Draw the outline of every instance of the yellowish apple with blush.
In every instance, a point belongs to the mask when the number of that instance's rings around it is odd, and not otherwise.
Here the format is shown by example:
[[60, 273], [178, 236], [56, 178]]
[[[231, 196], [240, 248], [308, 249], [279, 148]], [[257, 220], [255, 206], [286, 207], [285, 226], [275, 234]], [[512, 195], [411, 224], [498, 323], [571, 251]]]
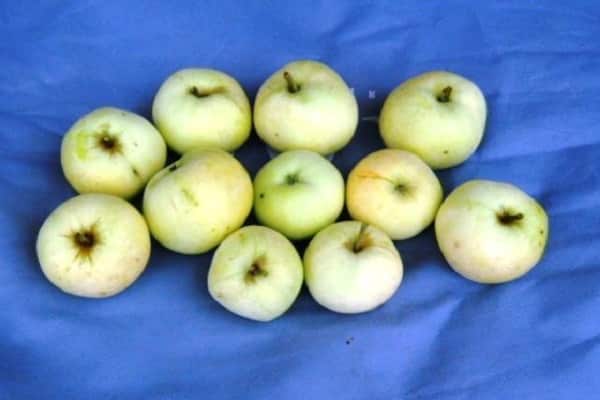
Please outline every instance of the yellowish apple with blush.
[[438, 179], [430, 167], [414, 154], [403, 150], [386, 149], [374, 152], [366, 156], [353, 168], [348, 177], [346, 192], [346, 201], [348, 210], [353, 219], [377, 226], [389, 235], [394, 240], [409, 238], [415, 236], [431, 224], [443, 197], [442, 187]]

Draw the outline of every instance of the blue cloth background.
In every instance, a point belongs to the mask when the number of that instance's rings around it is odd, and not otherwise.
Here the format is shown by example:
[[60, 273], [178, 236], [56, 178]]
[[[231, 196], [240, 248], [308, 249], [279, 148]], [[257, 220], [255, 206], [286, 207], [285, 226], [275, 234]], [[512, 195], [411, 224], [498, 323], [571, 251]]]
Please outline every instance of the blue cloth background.
[[[133, 2], [87, 1], [1, 2], [0, 15], [0, 399], [534, 399], [591, 399], [600, 394], [600, 291], [599, 238], [600, 176], [597, 165], [600, 154], [600, 7], [597, 2], [477, 2], [463, 1], [367, 2], [246, 2], [226, 1]], [[386, 95], [406, 78], [431, 69], [447, 69], [468, 76], [480, 85], [488, 101], [489, 117], [485, 138], [477, 153], [462, 166], [438, 173], [447, 192], [469, 178], [487, 178], [513, 182], [540, 200], [550, 214], [551, 235], [546, 257], [531, 273], [516, 282], [498, 286], [479, 285], [463, 279], [449, 269], [437, 249], [431, 228], [414, 239], [396, 243], [406, 264], [404, 285], [388, 304], [371, 313], [354, 316], [337, 315], [317, 306], [305, 289], [289, 313], [269, 324], [250, 322], [227, 312], [209, 297], [205, 281], [211, 254], [193, 257], [174, 254], [155, 245], [148, 269], [134, 286], [117, 297], [96, 301], [67, 296], [44, 280], [33, 249], [38, 229], [51, 210], [74, 194], [61, 173], [59, 158], [61, 136], [80, 115], [109, 104], [149, 116], [153, 96], [164, 78], [181, 67], [208, 65], [236, 76], [253, 99], [261, 82], [284, 63], [301, 57], [327, 61], [356, 90], [362, 118], [377, 115]], [[345, 174], [364, 155], [383, 146], [374, 121], [362, 120], [355, 138], [333, 161]], [[253, 175], [268, 158], [264, 147], [255, 136], [237, 154]]]

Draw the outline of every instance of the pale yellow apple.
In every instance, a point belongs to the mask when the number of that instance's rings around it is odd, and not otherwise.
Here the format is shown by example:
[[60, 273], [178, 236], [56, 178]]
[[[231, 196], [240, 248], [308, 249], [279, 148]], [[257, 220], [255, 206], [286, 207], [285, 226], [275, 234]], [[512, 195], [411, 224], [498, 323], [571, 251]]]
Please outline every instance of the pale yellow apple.
[[317, 234], [311, 241], [304, 254], [304, 262], [305, 280], [311, 294], [318, 303], [331, 310], [342, 313], [357, 313], [369, 311], [381, 305], [390, 299], [399, 287], [403, 276], [403, 264], [399, 253], [390, 239], [380, 228], [356, 221], [345, 221], [328, 226]]
[[386, 99], [379, 118], [380, 133], [387, 147], [407, 150], [415, 153], [434, 169], [448, 168], [462, 163], [475, 151], [482, 139], [485, 125], [487, 110], [485, 99], [481, 91], [475, 83], [459, 75], [444, 71], [433, 71], [412, 78], [397, 87]]
[[303, 272], [302, 261], [292, 243], [281, 234], [271, 229], [261, 226], [246, 226], [231, 234], [223, 241], [214, 254], [208, 274], [208, 287], [210, 295], [228, 310], [243, 317], [260, 321], [270, 321], [280, 316], [289, 309], [299, 294], [303, 280]]
[[452, 268], [461, 275], [471, 280], [482, 283], [501, 283], [519, 278], [533, 268], [540, 260], [544, 252], [549, 232], [548, 216], [539, 203], [516, 186], [507, 183], [484, 180], [473, 180], [465, 183], [454, 190], [445, 200], [438, 211], [435, 223], [436, 238], [441, 251]]
[[250, 103], [243, 89], [235, 79], [219, 70], [191, 68], [181, 70], [173, 74], [163, 83], [155, 97], [152, 110], [154, 122], [164, 137], [169, 147], [179, 153], [183, 153], [198, 147], [209, 147], [232, 151], [240, 147], [249, 137], [252, 125]]
[[260, 88], [257, 94], [254, 106], [254, 122], [256, 131], [260, 138], [273, 148], [279, 151], [302, 149], [310, 150], [324, 155], [338, 151], [349, 142], [355, 133], [358, 121], [358, 105], [352, 92], [340, 76], [328, 66], [317, 61], [303, 60], [290, 63], [274, 73]]
[[187, 153], [179, 160], [166, 167], [152, 178], [146, 188], [143, 201], [143, 210], [153, 237], [166, 247], [177, 252], [187, 254], [198, 254], [206, 252], [220, 243], [226, 235], [236, 230], [242, 225], [252, 209], [253, 190], [251, 179], [244, 167], [230, 154], [220, 149], [198, 149]]
[[49, 281], [66, 293], [87, 297], [105, 297], [117, 294], [132, 284], [145, 269], [150, 255], [150, 235], [144, 218], [133, 206], [120, 198], [104, 194], [84, 194], [72, 198], [63, 203], [48, 216], [39, 232], [36, 245], [37, 255], [43, 272]]
[[346, 192], [346, 201], [348, 210], [353, 219], [377, 226], [389, 235], [393, 240], [410, 238], [416, 235], [431, 224], [444, 195], [439, 180], [431, 169], [418, 157], [414, 154], [403, 150], [385, 149], [374, 152], [366, 156], [353, 168], [348, 177]]
[[65, 177], [78, 193], [106, 193], [125, 198], [131, 197], [140, 191], [154, 174], [164, 166], [166, 159], [166, 145], [159, 132], [143, 117], [121, 109], [108, 107], [98, 109], [80, 118], [63, 137], [61, 149], [61, 163]]

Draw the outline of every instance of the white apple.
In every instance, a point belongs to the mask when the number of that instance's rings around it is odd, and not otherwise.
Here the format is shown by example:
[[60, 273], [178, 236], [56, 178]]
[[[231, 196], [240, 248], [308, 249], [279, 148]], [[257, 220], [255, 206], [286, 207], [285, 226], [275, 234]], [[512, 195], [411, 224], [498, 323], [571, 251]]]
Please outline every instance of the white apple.
[[168, 166], [154, 176], [147, 185], [143, 201], [143, 210], [153, 237], [168, 249], [185, 254], [198, 254], [206, 252], [220, 243], [224, 237], [242, 225], [252, 209], [253, 188], [250, 177], [245, 169], [231, 154], [219, 149], [197, 149], [183, 155], [181, 159]]
[[377, 226], [389, 235], [394, 240], [409, 238], [415, 236], [431, 224], [443, 197], [443, 191], [438, 179], [431, 169], [418, 157], [412, 153], [406, 151], [389, 149], [374, 152], [366, 156], [353, 168], [348, 177], [346, 194], [348, 210], [353, 219]]
[[303, 239], [313, 235], [326, 226], [334, 222], [343, 210], [344, 202], [344, 181], [341, 174], [332, 163], [317, 153], [304, 150], [296, 150], [282, 153], [263, 166], [256, 175], [254, 182], [254, 190], [255, 202], [254, 208], [257, 219], [263, 224], [277, 230], [292, 239]]
[[454, 190], [442, 204], [436, 216], [435, 229], [438, 244], [442, 253], [452, 268], [461, 275], [471, 280], [482, 283], [502, 283], [521, 277], [537, 264], [543, 255], [549, 231], [548, 218], [544, 210], [536, 201], [521, 190], [511, 184], [485, 180], [473, 180], [465, 183]]
[[302, 149], [310, 150], [324, 155], [332, 153], [344, 147], [351, 139], [355, 133], [358, 121], [358, 106], [353, 93], [340, 76], [325, 64], [314, 61], [305, 60], [290, 63], [272, 75], [259, 89], [254, 106], [254, 122], [256, 131], [260, 138], [273, 148], [279, 151]]
[[208, 287], [210, 295], [219, 303], [231, 312], [246, 318], [261, 321], [270, 321], [280, 316], [287, 311], [299, 294], [303, 280], [303, 272], [302, 261], [294, 246], [281, 234], [264, 226], [246, 226], [231, 234], [223, 241], [214, 254], [208, 274]]
[[237, 81], [225, 73], [209, 69], [184, 69], [173, 74], [163, 83], [155, 97], [152, 110], [154, 122], [164, 137], [169, 147], [179, 153], [183, 153], [198, 147], [214, 147], [229, 151], [237, 150], [248, 138], [252, 127], [250, 103], [244, 91]]
[[379, 120], [380, 133], [387, 147], [407, 150], [415, 153], [434, 169], [448, 168], [460, 164], [475, 151], [482, 139], [487, 114], [485, 98], [477, 85], [461, 76], [446, 71], [434, 71], [417, 76], [403, 83], [390, 94], [383, 105]]
[[72, 198], [63, 203], [48, 216], [39, 232], [36, 245], [37, 255], [43, 272], [49, 281], [65, 292], [74, 295], [93, 298], [112, 296], [122, 291], [133, 283], [145, 269], [150, 255], [150, 235], [144, 218], [134, 207], [121, 198], [104, 194], [84, 194]]
[[401, 258], [392, 241], [384, 232], [374, 226], [356, 221], [345, 221], [328, 226], [317, 234], [311, 241], [304, 254], [305, 281], [312, 296], [321, 305], [333, 311], [344, 313], [358, 313], [372, 310], [389, 300], [399, 287], [403, 276], [403, 264]]
[[153, 175], [164, 166], [166, 159], [166, 145], [159, 132], [145, 118], [121, 109], [106, 107], [95, 110], [78, 120], [63, 137], [61, 149], [61, 163], [65, 177], [78, 193], [104, 193], [129, 198], [139, 192]]

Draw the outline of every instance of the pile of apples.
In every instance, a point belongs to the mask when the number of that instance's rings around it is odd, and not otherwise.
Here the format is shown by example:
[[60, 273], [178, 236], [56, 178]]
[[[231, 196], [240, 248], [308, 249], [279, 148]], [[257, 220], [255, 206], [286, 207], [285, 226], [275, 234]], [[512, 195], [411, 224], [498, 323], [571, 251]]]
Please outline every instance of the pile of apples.
[[[466, 278], [483, 283], [499, 283], [518, 278], [531, 269], [542, 257], [548, 236], [548, 218], [543, 208], [532, 198], [511, 184], [482, 180], [469, 181], [458, 187], [444, 201], [442, 186], [432, 169], [450, 168], [465, 161], [477, 148], [483, 136], [487, 110], [484, 96], [473, 82], [450, 72], [430, 72], [408, 80], [394, 90], [385, 101], [378, 123], [387, 148], [367, 155], [351, 170], [347, 180], [326, 157], [346, 146], [356, 132], [359, 108], [353, 93], [340, 76], [325, 64], [307, 60], [290, 63], [273, 74], [260, 88], [252, 111], [248, 98], [236, 80], [221, 72], [208, 69], [186, 69], [175, 73], [162, 84], [153, 102], [153, 125], [141, 116], [115, 108], [101, 108], [79, 119], [62, 138], [61, 163], [66, 178], [79, 195], [63, 203], [48, 216], [40, 230], [36, 246], [41, 269], [50, 282], [69, 294], [90, 297], [107, 297], [121, 292], [138, 278], [148, 263], [151, 245], [150, 234], [167, 249], [184, 254], [200, 254], [215, 249], [208, 275], [208, 289], [213, 298], [231, 312], [253, 320], [269, 321], [283, 314], [295, 302], [304, 281], [315, 300], [330, 310], [348, 314], [369, 311], [389, 300], [399, 287], [403, 276], [403, 263], [393, 241], [416, 236], [434, 221], [438, 246], [451, 267]], [[231, 154], [249, 138], [253, 121], [258, 137], [280, 153], [263, 166], [252, 181], [244, 166]], [[126, 200], [143, 190], [143, 215]], [[291, 241], [312, 238], [302, 259]], [[166, 167], [167, 146], [183, 156]], [[262, 226], [242, 226], [252, 210]], [[345, 205], [353, 220], [336, 223]]]

